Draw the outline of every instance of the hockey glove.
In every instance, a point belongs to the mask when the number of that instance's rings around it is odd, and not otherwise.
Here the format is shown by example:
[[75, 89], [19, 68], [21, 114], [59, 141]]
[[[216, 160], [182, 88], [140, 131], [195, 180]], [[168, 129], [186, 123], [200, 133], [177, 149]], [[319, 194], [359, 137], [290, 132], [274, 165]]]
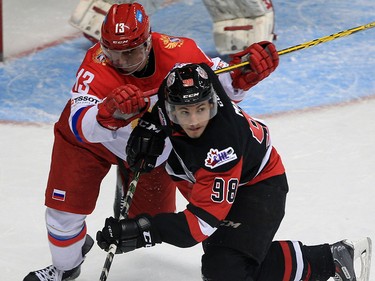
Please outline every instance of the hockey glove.
[[162, 129], [153, 124], [151, 117], [151, 113], [146, 112], [143, 117], [139, 119], [139, 122], [132, 132], [130, 136], [126, 147], [127, 161], [131, 170], [134, 171], [149, 172], [155, 167], [158, 156], [160, 156], [163, 151], [165, 144], [165, 140], [166, 136]]
[[275, 70], [279, 63], [279, 56], [277, 51], [273, 43], [266, 41], [261, 42], [252, 44], [247, 48], [244, 51], [231, 55], [232, 60], [230, 61], [230, 65], [235, 65], [249, 60], [249, 64], [242, 68], [235, 69], [231, 74], [232, 80], [232, 84], [234, 88], [241, 89], [246, 91], [271, 74]]
[[100, 231], [97, 232], [96, 238], [98, 246], [103, 250], [108, 251], [110, 245], [118, 243], [117, 246], [116, 254], [120, 254], [132, 251], [141, 247], [150, 247], [155, 245], [155, 243], [161, 243], [160, 237], [152, 230], [151, 221], [151, 217], [148, 215], [140, 215], [132, 219], [118, 220], [112, 217], [106, 219], [104, 228]]
[[133, 120], [140, 117], [148, 108], [149, 102], [147, 103], [144, 96], [142, 91], [137, 87], [133, 85], [129, 84], [120, 86], [112, 91], [98, 106], [97, 120], [100, 125], [110, 130], [116, 130], [129, 124]]

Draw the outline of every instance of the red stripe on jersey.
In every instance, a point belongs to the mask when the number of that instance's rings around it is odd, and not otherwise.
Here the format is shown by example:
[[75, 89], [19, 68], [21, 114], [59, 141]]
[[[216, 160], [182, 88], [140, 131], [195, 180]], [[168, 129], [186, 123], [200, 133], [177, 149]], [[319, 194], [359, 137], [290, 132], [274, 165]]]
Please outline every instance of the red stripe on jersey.
[[284, 268], [285, 268], [284, 272], [283, 281], [287, 281], [291, 280], [292, 269], [292, 265], [293, 263], [291, 254], [288, 243], [284, 241], [280, 241], [279, 243], [282, 249], [284, 257], [284, 263], [285, 261]]
[[68, 239], [61, 239], [53, 237], [49, 232], [48, 234], [48, 240], [54, 245], [60, 247], [67, 247], [85, 238], [87, 232], [87, 228], [86, 225], [85, 225], [80, 232], [80, 233], [73, 237]]
[[203, 234], [201, 231], [198, 220], [198, 218], [188, 210], [184, 210], [184, 213], [186, 217], [191, 235], [197, 242], [201, 242], [205, 240], [208, 236]]

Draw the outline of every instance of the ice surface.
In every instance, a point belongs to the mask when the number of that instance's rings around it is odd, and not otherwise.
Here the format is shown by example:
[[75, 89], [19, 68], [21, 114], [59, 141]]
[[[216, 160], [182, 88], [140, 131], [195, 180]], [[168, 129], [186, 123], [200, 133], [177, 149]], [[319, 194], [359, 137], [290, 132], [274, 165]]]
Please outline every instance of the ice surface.
[[[375, 240], [374, 205], [375, 159], [375, 90], [374, 78], [375, 54], [375, 30], [370, 30], [281, 57], [280, 66], [272, 76], [257, 86], [241, 105], [252, 115], [261, 116], [269, 126], [273, 143], [281, 154], [287, 170], [290, 186], [286, 215], [276, 238], [300, 240], [307, 244], [331, 243], [344, 238], [355, 239], [370, 235]], [[78, 1], [38, 0], [3, 0], [5, 27], [15, 27], [5, 38], [7, 62], [0, 65], [0, 121], [0, 170], [0, 264], [1, 280], [19, 281], [30, 271], [45, 267], [51, 263], [44, 223], [44, 191], [48, 175], [53, 137], [53, 124], [69, 96], [69, 91], [74, 81], [75, 72], [89, 44], [83, 37], [14, 59], [18, 54], [76, 33], [66, 22]], [[373, 21], [375, 13], [375, 5], [370, 1], [360, 0], [306, 1], [274, 1], [276, 17], [277, 48], [281, 49]], [[200, 245], [189, 249], [181, 249], [163, 244], [150, 249], [141, 249], [128, 254], [115, 257], [108, 280], [178, 280], [183, 281], [200, 280]], [[210, 19], [199, 0], [190, 0], [168, 5], [151, 16], [154, 30], [176, 35], [193, 37], [209, 55], [217, 55], [212, 40]], [[101, 228], [106, 217], [112, 214], [112, 202], [114, 194], [115, 174], [113, 169], [104, 181], [96, 210], [87, 220], [88, 232], [94, 237], [97, 230]], [[106, 255], [96, 245], [88, 256], [83, 266], [80, 281], [98, 280]], [[181, 210], [187, 204], [179, 195], [178, 206]], [[374, 269], [371, 280], [375, 280]]]

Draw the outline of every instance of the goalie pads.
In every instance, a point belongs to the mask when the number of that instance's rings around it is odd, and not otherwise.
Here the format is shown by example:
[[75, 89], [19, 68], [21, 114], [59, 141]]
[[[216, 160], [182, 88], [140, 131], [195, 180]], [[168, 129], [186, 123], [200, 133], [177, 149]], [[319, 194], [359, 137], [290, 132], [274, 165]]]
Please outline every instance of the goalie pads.
[[78, 5], [73, 12], [68, 22], [74, 27], [82, 31], [85, 36], [91, 41], [95, 43], [100, 40], [101, 30], [102, 23], [108, 11], [113, 4], [117, 4], [137, 2], [141, 4], [149, 15], [155, 11], [157, 7], [157, 0], [151, 1], [144, 0], [146, 1], [137, 0], [139, 1], [121, 0], [80, 0]]
[[203, 0], [206, 7], [213, 20], [213, 31], [214, 39], [217, 51], [222, 55], [235, 53], [243, 50], [254, 43], [262, 41], [273, 41], [275, 37], [274, 30], [274, 10], [271, 0], [250, 0], [232, 1], [210, 0]]
[[101, 26], [104, 19], [108, 11], [112, 4], [101, 0], [80, 0], [79, 4], [73, 12], [68, 22], [74, 27], [82, 31], [87, 38], [92, 41], [95, 42], [99, 41], [101, 32]]

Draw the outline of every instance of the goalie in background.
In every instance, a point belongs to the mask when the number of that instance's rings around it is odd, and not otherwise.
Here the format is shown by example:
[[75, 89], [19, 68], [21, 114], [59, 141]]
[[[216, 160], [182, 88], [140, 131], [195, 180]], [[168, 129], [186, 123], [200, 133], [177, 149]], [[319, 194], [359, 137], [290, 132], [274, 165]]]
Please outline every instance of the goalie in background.
[[163, 6], [164, 0], [151, 0], [153, 1], [144, 0], [132, 1], [128, 0], [80, 0], [78, 4], [72, 14], [68, 22], [74, 27], [82, 31], [84, 36], [92, 42], [96, 43], [100, 40], [102, 23], [107, 13], [112, 5], [115, 4], [132, 3], [136, 2], [142, 5], [147, 12], [148, 15], [150, 15], [156, 11], [157, 7]]
[[255, 42], [266, 41], [272, 42], [276, 37], [274, 33], [274, 12], [273, 5], [271, 0], [246, 0], [232, 1], [210, 0], [202, 0], [213, 20], [213, 31], [214, 39], [217, 51], [222, 55], [227, 54], [232, 54], [243, 50]]
[[[202, 0], [213, 20], [213, 32], [214, 40], [218, 53], [222, 55], [231, 54], [244, 50], [249, 46], [254, 43], [262, 41], [268, 41], [272, 42], [276, 37], [274, 33], [274, 12], [273, 5], [271, 0], [250, 0], [233, 1], [211, 0]], [[141, 0], [137, 1], [123, 0], [80, 0], [79, 4], [73, 12], [69, 20], [70, 24], [83, 32], [84, 36], [95, 44], [100, 38], [100, 33], [101, 25], [106, 14], [112, 4], [129, 3], [137, 2], [143, 5], [149, 15], [153, 13], [159, 8], [164, 6], [167, 1], [161, 0]]]

